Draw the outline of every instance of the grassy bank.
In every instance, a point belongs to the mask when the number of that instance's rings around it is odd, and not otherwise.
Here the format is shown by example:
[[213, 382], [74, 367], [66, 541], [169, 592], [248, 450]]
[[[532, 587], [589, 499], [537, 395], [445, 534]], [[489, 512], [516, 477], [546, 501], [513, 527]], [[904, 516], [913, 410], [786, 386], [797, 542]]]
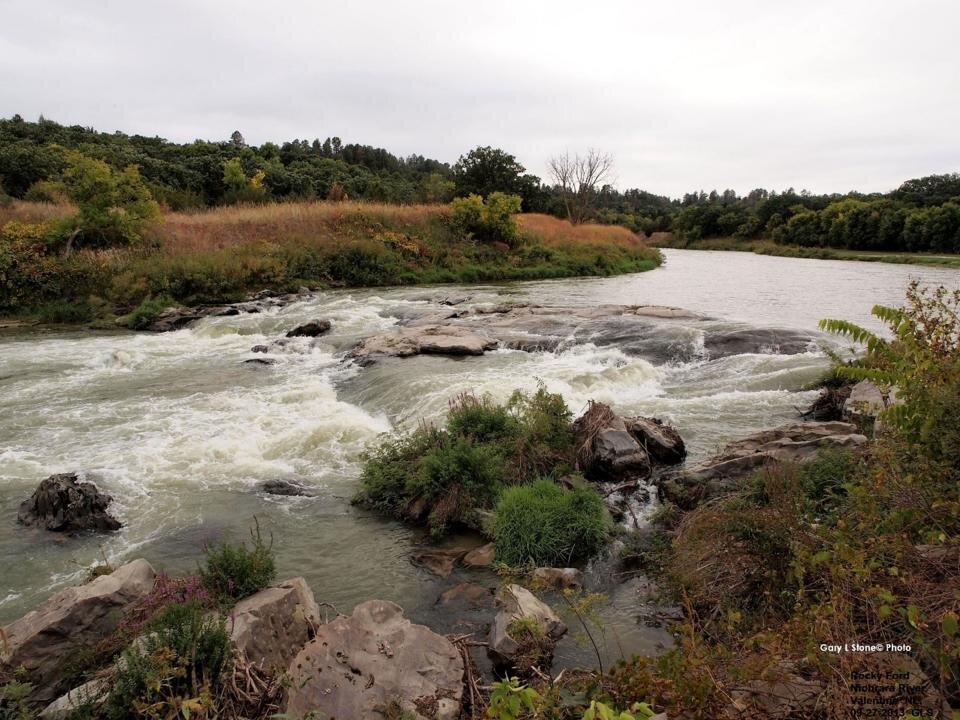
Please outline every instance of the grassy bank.
[[545, 215], [518, 215], [518, 236], [510, 244], [478, 241], [454, 222], [449, 206], [314, 202], [227, 207], [191, 213], [165, 213], [138, 246], [54, 253], [53, 227], [74, 212], [69, 206], [13, 201], [0, 210], [0, 315], [31, 316], [47, 322], [85, 322], [131, 311], [145, 301], [191, 304], [235, 301], [261, 289], [294, 290], [299, 287], [349, 287], [517, 280], [622, 274], [652, 269], [660, 265], [660, 254], [619, 226], [574, 225]]
[[752, 252], [767, 255], [819, 259], [850, 260], [907, 264], [916, 264], [960, 268], [960, 255], [924, 253], [889, 252], [812, 247], [805, 247], [794, 245], [781, 245], [768, 240], [743, 240], [730, 237], [685, 241], [666, 233], [659, 233], [650, 241], [653, 246], [664, 248]]

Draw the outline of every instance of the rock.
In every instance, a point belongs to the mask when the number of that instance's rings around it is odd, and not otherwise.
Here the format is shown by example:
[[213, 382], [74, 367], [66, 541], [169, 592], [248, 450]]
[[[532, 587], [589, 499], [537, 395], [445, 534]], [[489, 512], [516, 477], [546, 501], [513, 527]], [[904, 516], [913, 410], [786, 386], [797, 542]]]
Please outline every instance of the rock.
[[474, 583], [464, 582], [446, 590], [439, 597], [436, 603], [444, 606], [459, 605], [466, 605], [472, 608], [485, 608], [494, 606], [494, 596], [490, 589]]
[[296, 655], [289, 668], [290, 684], [284, 712], [291, 718], [303, 718], [309, 713], [340, 720], [382, 717], [392, 704], [420, 720], [454, 720], [460, 716], [463, 687], [464, 666], [460, 653], [450, 641], [421, 625], [415, 625], [403, 617], [402, 609], [393, 603], [373, 599], [358, 605], [350, 616], [341, 616], [318, 628], [317, 636]]
[[414, 551], [410, 556], [413, 563], [426, 569], [437, 576], [445, 578], [451, 574], [457, 562], [466, 555], [466, 550], [449, 549], [449, 550], [433, 549]]
[[70, 687], [63, 687], [64, 671], [80, 657], [80, 653], [91, 647], [115, 630], [125, 611], [150, 593], [154, 586], [155, 572], [148, 562], [141, 559], [127, 563], [108, 575], [103, 575], [84, 585], [64, 589], [21, 618], [4, 627], [2, 635], [6, 640], [0, 647], [0, 665], [12, 669], [23, 666], [33, 687], [28, 699], [33, 704], [48, 703]]
[[268, 353], [270, 349], [269, 346], [263, 344], [259, 344], [252, 347], [250, 351], [254, 353]]
[[240, 308], [233, 306], [227, 306], [220, 308], [214, 308], [210, 314], [215, 317], [223, 317], [236, 316], [240, 315]]
[[868, 438], [859, 433], [855, 425], [841, 422], [798, 422], [764, 430], [728, 444], [722, 452], [690, 467], [661, 477], [657, 480], [660, 496], [684, 509], [690, 509], [704, 500], [735, 489], [743, 479], [750, 476], [760, 467], [771, 463], [786, 462], [805, 463], [813, 459], [825, 448], [856, 448], [866, 443]]
[[677, 430], [656, 418], [637, 417], [625, 418], [628, 431], [646, 451], [653, 462], [669, 465], [681, 462], [686, 457], [686, 450], [685, 445]]
[[253, 358], [245, 360], [240, 364], [255, 366], [268, 366], [275, 365], [278, 361], [272, 358]]
[[293, 658], [314, 636], [316, 627], [320, 624], [319, 608], [309, 587], [303, 577], [296, 577], [260, 591], [253, 595], [238, 602], [231, 613], [228, 625], [235, 647], [246, 655], [248, 660], [278, 674], [285, 671]]
[[121, 523], [108, 513], [107, 509], [113, 497], [99, 492], [94, 483], [80, 482], [76, 473], [66, 473], [51, 476], [42, 481], [31, 497], [19, 506], [18, 521], [27, 526], [38, 525], [48, 530], [59, 532], [111, 532], [121, 528]]
[[[522, 672], [528, 670], [531, 666], [530, 660], [549, 666], [549, 658], [544, 656], [552, 653], [552, 644], [566, 633], [567, 627], [548, 605], [538, 599], [528, 590], [518, 585], [510, 584], [504, 586], [497, 595], [497, 602], [501, 609], [497, 614], [491, 627], [488, 640], [488, 654], [497, 665], [512, 667]], [[522, 618], [530, 620], [540, 627], [541, 640], [545, 642], [536, 648], [530, 648], [529, 638], [513, 637], [510, 633], [510, 625]]]
[[351, 351], [350, 356], [354, 358], [389, 357], [407, 357], [421, 353], [453, 355], [479, 355], [498, 346], [496, 341], [463, 327], [430, 324], [405, 327], [397, 330], [368, 338], [362, 341]]
[[649, 476], [651, 470], [650, 457], [628, 430], [625, 421], [614, 414], [610, 407], [602, 403], [591, 402], [586, 412], [574, 422], [573, 429], [578, 447], [578, 463], [587, 478], [596, 481], [619, 481], [643, 479]]
[[709, 358], [714, 359], [743, 354], [799, 354], [807, 351], [815, 341], [815, 336], [803, 331], [755, 328], [709, 335], [704, 340], [704, 348]]
[[847, 398], [843, 404], [843, 414], [844, 418], [854, 421], [874, 420], [888, 405], [887, 400], [880, 388], [872, 382], [864, 380], [853, 385]]
[[495, 554], [495, 544], [489, 543], [469, 551], [462, 559], [462, 565], [476, 568], [490, 566], [493, 562]]
[[805, 679], [789, 671], [783, 671], [778, 679], [749, 681], [730, 691], [730, 696], [733, 701], [732, 705], [725, 711], [728, 718], [767, 718], [771, 720], [785, 720], [796, 717], [814, 717], [820, 706], [820, 700], [826, 689], [826, 684], [822, 681]]
[[277, 479], [266, 481], [259, 486], [259, 491], [269, 494], [283, 496], [304, 496], [309, 494], [306, 489], [301, 485], [293, 482]]
[[167, 332], [182, 329], [205, 316], [204, 313], [198, 311], [192, 308], [172, 307], [167, 307], [158, 314], [155, 317], [145, 329], [152, 332]]
[[43, 720], [71, 720], [77, 716], [78, 711], [99, 707], [106, 699], [112, 686], [108, 678], [96, 678], [72, 690], [55, 700], [39, 713], [38, 717]]
[[541, 567], [535, 569], [533, 573], [534, 580], [541, 584], [551, 588], [560, 590], [569, 589], [580, 590], [583, 586], [583, 573], [579, 570], [575, 568], [561, 568]]
[[332, 326], [330, 321], [326, 319], [317, 319], [298, 326], [292, 330], [286, 333], [286, 337], [316, 337], [329, 331]]

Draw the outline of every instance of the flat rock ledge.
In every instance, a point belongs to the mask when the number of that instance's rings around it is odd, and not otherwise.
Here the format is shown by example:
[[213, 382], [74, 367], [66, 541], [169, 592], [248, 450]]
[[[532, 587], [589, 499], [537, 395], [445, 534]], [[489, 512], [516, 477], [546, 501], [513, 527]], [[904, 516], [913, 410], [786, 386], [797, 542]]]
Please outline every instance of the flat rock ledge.
[[454, 720], [460, 716], [463, 690], [464, 664], [458, 649], [446, 638], [405, 618], [400, 607], [392, 602], [374, 600], [358, 604], [350, 616], [341, 616], [318, 628], [316, 637], [296, 655], [289, 667], [290, 687], [284, 713], [298, 720], [310, 716], [337, 718], [365, 718], [392, 717], [387, 712], [405, 712], [420, 720]]
[[681, 470], [663, 475], [657, 481], [661, 498], [687, 510], [708, 499], [736, 489], [742, 481], [762, 466], [784, 462], [806, 463], [816, 458], [820, 451], [830, 448], [858, 448], [868, 441], [854, 424], [843, 422], [796, 422], [758, 432], [728, 444], [721, 453]]

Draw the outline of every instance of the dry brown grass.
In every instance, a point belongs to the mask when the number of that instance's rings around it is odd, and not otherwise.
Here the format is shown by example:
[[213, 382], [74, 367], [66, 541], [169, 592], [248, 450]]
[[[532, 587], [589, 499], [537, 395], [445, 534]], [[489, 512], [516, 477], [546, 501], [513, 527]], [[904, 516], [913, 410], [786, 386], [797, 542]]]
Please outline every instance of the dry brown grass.
[[55, 220], [59, 220], [73, 215], [76, 211], [72, 206], [49, 203], [29, 202], [18, 200], [12, 200], [8, 203], [0, 204], [0, 226], [12, 221], [16, 221], [28, 223], [40, 223]]
[[590, 223], [574, 225], [568, 221], [544, 214], [531, 213], [518, 215], [518, 219], [522, 230], [535, 235], [546, 244], [571, 241], [590, 242], [615, 242], [629, 246], [635, 246], [643, 242], [640, 237], [625, 227]]
[[264, 241], [268, 242], [333, 239], [335, 230], [345, 217], [361, 215], [372, 224], [379, 223], [387, 226], [423, 224], [431, 218], [447, 213], [444, 205], [392, 205], [379, 203], [314, 201], [308, 202], [274, 203], [261, 205], [220, 207], [202, 211], [169, 213], [165, 215], [162, 235], [166, 249], [174, 251], [200, 251]]

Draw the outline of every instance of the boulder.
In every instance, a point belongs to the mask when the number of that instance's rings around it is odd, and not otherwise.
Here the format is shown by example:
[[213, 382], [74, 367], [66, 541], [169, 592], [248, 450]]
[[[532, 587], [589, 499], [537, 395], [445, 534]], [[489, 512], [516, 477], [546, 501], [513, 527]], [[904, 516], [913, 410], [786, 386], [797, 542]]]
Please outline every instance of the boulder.
[[[527, 589], [515, 584], [504, 585], [497, 595], [497, 603], [500, 608], [491, 627], [488, 640], [488, 654], [496, 664], [525, 672], [534, 664], [548, 666], [554, 643], [567, 632], [567, 627], [548, 605], [538, 599]], [[511, 636], [511, 626], [520, 619], [531, 621], [539, 627], [536, 647], [531, 647], [531, 638]]]
[[493, 562], [495, 555], [495, 544], [489, 543], [469, 551], [462, 559], [462, 565], [477, 568], [490, 566]]
[[77, 473], [65, 473], [51, 476], [42, 481], [30, 498], [21, 504], [18, 513], [18, 522], [30, 526], [37, 525], [47, 530], [59, 532], [113, 532], [123, 525], [106, 511], [113, 497], [99, 492], [93, 483], [79, 481]]
[[443, 592], [438, 598], [437, 604], [444, 606], [467, 606], [471, 608], [485, 608], [494, 606], [494, 596], [491, 590], [475, 583], [463, 582]]
[[855, 425], [842, 422], [797, 422], [758, 432], [728, 444], [720, 454], [706, 459], [692, 466], [659, 478], [657, 482], [661, 497], [685, 509], [690, 509], [705, 500], [737, 488], [741, 480], [751, 475], [762, 466], [783, 462], [805, 463], [815, 458], [823, 449], [832, 448], [854, 449], [867, 443], [867, 438], [859, 433]]
[[268, 366], [275, 365], [278, 361], [272, 358], [252, 358], [242, 361], [241, 365], [242, 364], [254, 367], [263, 366]]
[[76, 661], [81, 652], [97, 643], [115, 630], [125, 611], [149, 594], [154, 587], [155, 573], [149, 563], [141, 559], [126, 564], [109, 574], [103, 575], [84, 585], [64, 589], [26, 615], [2, 628], [6, 641], [0, 649], [0, 665], [12, 669], [24, 666], [28, 680], [33, 686], [28, 699], [35, 704], [48, 703], [70, 687], [63, 687], [64, 670]]
[[686, 457], [686, 450], [684, 442], [675, 428], [656, 418], [638, 417], [625, 418], [627, 430], [645, 450], [653, 462], [666, 465], [672, 465], [680, 462]]
[[762, 328], [750, 328], [709, 335], [704, 340], [704, 350], [710, 358], [714, 359], [743, 354], [799, 354], [807, 351], [816, 340], [815, 336], [808, 332], [791, 330]]
[[460, 716], [463, 687], [464, 666], [460, 652], [448, 639], [406, 619], [397, 604], [373, 599], [358, 605], [350, 616], [341, 616], [318, 628], [317, 636], [296, 655], [289, 667], [290, 684], [284, 713], [291, 718], [299, 719], [311, 715], [338, 719], [383, 717], [390, 710], [408, 713], [419, 720], [454, 720]]
[[317, 319], [298, 326], [292, 330], [286, 333], [286, 337], [290, 338], [295, 337], [316, 337], [325, 333], [331, 329], [332, 325], [330, 321], [326, 319]]
[[312, 639], [320, 622], [319, 608], [309, 587], [303, 577], [296, 577], [260, 591], [253, 595], [238, 602], [231, 613], [228, 625], [234, 645], [251, 662], [279, 674], [286, 670], [294, 656]]
[[843, 414], [844, 418], [854, 421], [874, 420], [888, 405], [886, 396], [874, 382], [864, 380], [853, 385], [847, 398], [843, 404]]
[[181, 329], [204, 317], [205, 313], [192, 308], [174, 307], [168, 307], [156, 315], [145, 329], [152, 332], [167, 332]]
[[451, 574], [458, 561], [466, 555], [466, 550], [451, 549], [447, 550], [439, 549], [427, 549], [411, 552], [411, 561], [415, 564], [424, 568], [435, 575], [445, 578]]
[[78, 711], [98, 707], [105, 701], [111, 688], [111, 684], [108, 678], [96, 678], [68, 692], [52, 702], [37, 715], [42, 720], [72, 720], [77, 717], [83, 717]]
[[583, 574], [579, 569], [573, 568], [563, 568], [541, 567], [535, 569], [533, 573], [533, 577], [536, 582], [547, 587], [560, 590], [569, 589], [580, 590], [583, 586]]
[[625, 421], [613, 413], [610, 407], [602, 403], [591, 402], [586, 412], [574, 421], [573, 429], [578, 447], [578, 465], [588, 479], [599, 481], [613, 481], [636, 480], [648, 477], [651, 470], [650, 457], [628, 430]]
[[283, 496], [304, 496], [309, 494], [306, 488], [297, 483], [285, 480], [277, 479], [273, 479], [262, 483], [259, 487], [259, 491], [269, 494]]
[[427, 325], [413, 325], [362, 340], [350, 353], [350, 357], [361, 359], [371, 359], [377, 357], [407, 357], [419, 354], [436, 354], [460, 356], [467, 355], [480, 355], [497, 347], [497, 341], [464, 327], [452, 325], [425, 324]]

